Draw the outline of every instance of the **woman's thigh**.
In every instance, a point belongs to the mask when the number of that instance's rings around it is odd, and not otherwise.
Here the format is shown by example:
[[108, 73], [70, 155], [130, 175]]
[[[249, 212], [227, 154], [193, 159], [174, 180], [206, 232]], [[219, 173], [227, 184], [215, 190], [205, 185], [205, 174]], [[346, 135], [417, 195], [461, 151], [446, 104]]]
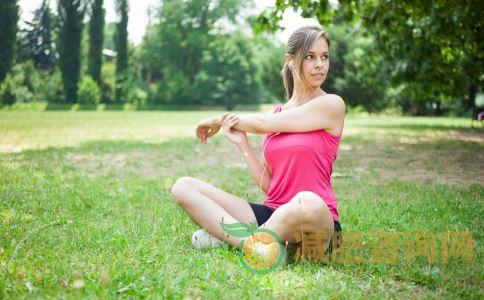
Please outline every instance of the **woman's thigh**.
[[187, 186], [195, 189], [204, 195], [212, 200], [220, 206], [236, 219], [241, 222], [246, 223], [252, 222], [256, 222], [256, 218], [248, 202], [245, 200], [234, 195], [224, 191], [218, 188], [213, 185], [196, 178], [190, 177], [182, 177], [177, 181], [183, 181], [183, 184]]

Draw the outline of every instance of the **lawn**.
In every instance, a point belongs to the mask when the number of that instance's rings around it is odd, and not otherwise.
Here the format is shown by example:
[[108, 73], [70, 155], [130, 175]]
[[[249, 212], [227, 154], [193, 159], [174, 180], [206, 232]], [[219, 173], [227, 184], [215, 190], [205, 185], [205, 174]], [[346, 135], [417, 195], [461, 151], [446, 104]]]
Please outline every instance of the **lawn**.
[[[194, 123], [215, 113], [207, 112], [0, 112], [0, 298], [115, 298], [119, 297], [182, 298], [369, 298], [484, 298], [484, 288], [484, 221], [484, 130], [471, 128], [469, 119], [348, 116], [337, 162], [334, 167], [333, 185], [338, 199], [342, 228], [348, 237], [360, 232], [361, 238], [352, 240], [355, 251], [351, 257], [322, 262], [314, 261], [291, 262], [267, 274], [252, 273], [240, 264], [239, 251], [225, 247], [197, 251], [190, 244], [191, 234], [199, 227], [170, 200], [169, 189], [178, 177], [188, 175], [200, 178], [250, 201], [261, 201], [264, 195], [258, 190], [235, 147], [219, 135], [203, 146], [194, 138]], [[371, 249], [376, 244], [386, 245], [377, 234], [382, 231], [397, 236], [404, 233], [415, 236], [421, 233], [435, 242], [436, 260], [431, 257], [433, 247], [410, 255], [399, 247], [397, 262], [391, 262], [373, 259]], [[443, 260], [445, 232], [466, 234], [472, 238], [466, 251]], [[260, 148], [261, 136], [250, 136], [253, 146]]]

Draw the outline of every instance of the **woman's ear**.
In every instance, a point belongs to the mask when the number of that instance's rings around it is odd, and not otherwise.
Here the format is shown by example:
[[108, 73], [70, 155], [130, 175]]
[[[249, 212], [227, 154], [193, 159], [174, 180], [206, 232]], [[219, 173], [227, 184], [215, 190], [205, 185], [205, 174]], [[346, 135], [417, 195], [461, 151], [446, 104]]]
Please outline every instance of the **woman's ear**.
[[294, 69], [293, 56], [287, 53], [286, 53], [285, 57], [286, 61], [286, 64], [292, 69]]

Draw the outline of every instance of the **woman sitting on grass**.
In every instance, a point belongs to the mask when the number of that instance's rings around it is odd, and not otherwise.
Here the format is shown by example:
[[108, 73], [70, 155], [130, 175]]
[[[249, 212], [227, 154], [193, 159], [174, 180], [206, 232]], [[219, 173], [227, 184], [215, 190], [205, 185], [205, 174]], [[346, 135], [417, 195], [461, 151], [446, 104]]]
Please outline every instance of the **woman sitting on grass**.
[[[333, 164], [336, 158], [345, 118], [345, 104], [339, 96], [325, 93], [321, 88], [329, 69], [329, 51], [330, 41], [322, 28], [315, 26], [306, 26], [295, 31], [288, 40], [284, 66], [281, 72], [289, 100], [283, 105], [276, 105], [274, 112], [242, 115], [226, 114], [201, 121], [197, 126], [196, 131], [197, 138], [204, 144], [223, 127], [223, 135], [239, 148], [255, 181], [267, 195], [262, 204], [249, 202], [201, 180], [189, 177], [180, 177], [173, 186], [171, 192], [174, 199], [202, 229], [195, 232], [192, 241], [194, 247], [215, 246], [223, 241], [238, 248], [242, 239], [226, 235], [220, 224], [222, 220], [224, 224], [257, 222], [258, 226], [262, 226], [275, 232], [285, 244], [296, 244], [301, 233], [308, 234], [320, 231], [327, 232], [331, 238], [335, 231], [341, 231], [336, 200], [330, 180]], [[245, 133], [266, 134], [262, 144], [264, 162], [259, 161]]]

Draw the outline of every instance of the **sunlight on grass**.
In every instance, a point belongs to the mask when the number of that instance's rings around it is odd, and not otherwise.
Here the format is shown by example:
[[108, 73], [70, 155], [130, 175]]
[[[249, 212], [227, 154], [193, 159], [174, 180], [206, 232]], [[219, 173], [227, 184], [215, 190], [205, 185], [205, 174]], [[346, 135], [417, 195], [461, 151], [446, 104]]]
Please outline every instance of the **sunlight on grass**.
[[[226, 248], [199, 251], [190, 246], [191, 233], [199, 227], [170, 199], [170, 188], [178, 177], [187, 175], [199, 178], [250, 201], [260, 202], [265, 195], [258, 190], [235, 147], [218, 135], [202, 146], [198, 143], [193, 133], [196, 122], [215, 113], [205, 112], [0, 112], [0, 298], [115, 298], [119, 297], [182, 298], [302, 298], [481, 298], [483, 291], [483, 198], [484, 136], [482, 131], [472, 129], [466, 119], [399, 118], [354, 116], [348, 119], [334, 171], [333, 181], [344, 232], [363, 232], [361, 254], [366, 259], [360, 263], [345, 261], [289, 263], [266, 275], [252, 274], [240, 264], [238, 251]], [[392, 232], [428, 232], [432, 233], [470, 231], [475, 240], [472, 264], [459, 259], [431, 264], [423, 257], [393, 265], [371, 262], [368, 247], [373, 240], [372, 233], [380, 230]], [[261, 136], [251, 136], [252, 145], [260, 153]]]

